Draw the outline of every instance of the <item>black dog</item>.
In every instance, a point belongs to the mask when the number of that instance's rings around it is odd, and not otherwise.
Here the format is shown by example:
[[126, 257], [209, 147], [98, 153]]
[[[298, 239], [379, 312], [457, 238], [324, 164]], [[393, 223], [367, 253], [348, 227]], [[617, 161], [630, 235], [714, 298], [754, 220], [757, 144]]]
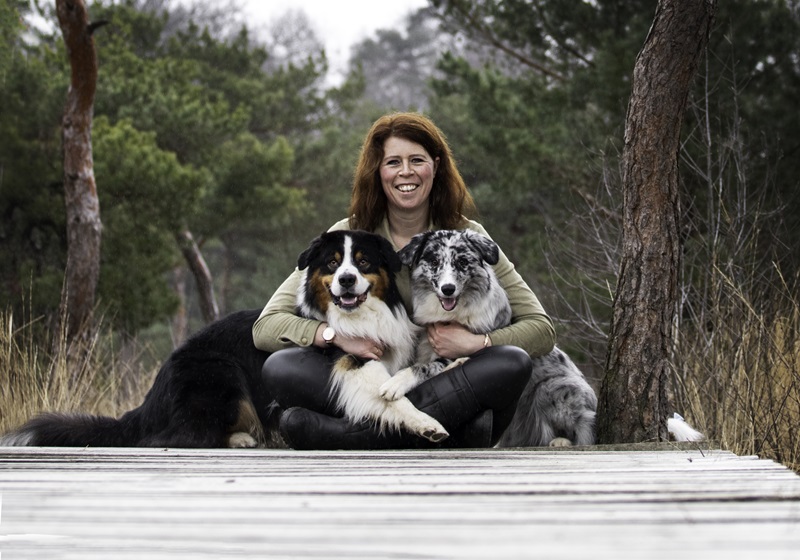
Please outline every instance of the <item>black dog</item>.
[[252, 327], [261, 310], [250, 310], [234, 313], [206, 327], [194, 335], [170, 355], [159, 371], [152, 387], [139, 407], [124, 414], [119, 419], [81, 414], [48, 413], [34, 418], [18, 429], [0, 438], [0, 445], [19, 446], [220, 448], [225, 447], [254, 447], [265, 442], [265, 426], [275, 426], [279, 409], [270, 406], [271, 398], [258, 388], [257, 380], [268, 353], [256, 349], [252, 341]]

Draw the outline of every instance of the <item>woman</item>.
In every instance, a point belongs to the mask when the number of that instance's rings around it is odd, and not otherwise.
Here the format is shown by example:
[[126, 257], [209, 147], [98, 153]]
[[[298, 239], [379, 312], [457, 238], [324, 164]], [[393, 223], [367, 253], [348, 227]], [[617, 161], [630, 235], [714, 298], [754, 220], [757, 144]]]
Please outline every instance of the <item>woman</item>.
[[[542, 305], [502, 252], [495, 271], [512, 304], [512, 324], [489, 334], [489, 338], [470, 332], [458, 324], [438, 324], [428, 327], [427, 335], [439, 355], [449, 358], [472, 356], [466, 363], [429, 380], [409, 392], [406, 396], [421, 410], [439, 420], [451, 435], [443, 444], [452, 447], [488, 447], [497, 442], [512, 419], [518, 399], [528, 381], [531, 368], [530, 356], [544, 355], [554, 347], [554, 328]], [[475, 213], [475, 207], [441, 131], [427, 117], [414, 113], [397, 113], [378, 118], [365, 139], [355, 173], [349, 217], [333, 225], [330, 230], [361, 229], [382, 235], [399, 251], [414, 235], [433, 229], [469, 229], [487, 235], [482, 226], [466, 217]], [[371, 340], [334, 336], [332, 345], [326, 323], [307, 319], [295, 315], [295, 299], [301, 275], [297, 269], [272, 296], [252, 330], [256, 347], [273, 353], [264, 365], [263, 381], [284, 410], [280, 422], [280, 432], [290, 446], [300, 449], [368, 449], [434, 446], [413, 434], [380, 433], [366, 422], [357, 425], [337, 416], [329, 395], [328, 380], [333, 360], [343, 352], [367, 359], [379, 359], [382, 349]], [[410, 272], [405, 266], [396, 280], [405, 304], [411, 315]]]

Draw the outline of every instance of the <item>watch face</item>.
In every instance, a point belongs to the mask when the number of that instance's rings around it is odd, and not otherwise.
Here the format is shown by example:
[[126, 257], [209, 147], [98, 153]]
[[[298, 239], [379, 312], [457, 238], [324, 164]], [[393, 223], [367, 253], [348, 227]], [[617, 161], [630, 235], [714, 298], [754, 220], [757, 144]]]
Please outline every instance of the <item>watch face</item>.
[[328, 343], [332, 342], [335, 336], [335, 332], [332, 327], [326, 327], [323, 331], [322, 336], [324, 340]]

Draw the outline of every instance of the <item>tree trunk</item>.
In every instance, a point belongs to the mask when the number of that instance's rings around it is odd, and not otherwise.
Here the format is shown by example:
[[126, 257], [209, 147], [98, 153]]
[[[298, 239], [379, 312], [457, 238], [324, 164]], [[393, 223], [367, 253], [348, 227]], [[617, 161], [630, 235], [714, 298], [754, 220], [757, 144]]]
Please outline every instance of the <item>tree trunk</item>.
[[71, 81], [63, 114], [62, 135], [64, 158], [64, 180], [67, 226], [67, 259], [60, 317], [67, 322], [64, 327], [67, 342], [87, 331], [94, 307], [100, 264], [101, 224], [97, 191], [94, 177], [91, 136], [93, 107], [97, 78], [97, 58], [92, 34], [96, 26], [90, 25], [86, 6], [82, 0], [57, 0], [56, 5], [59, 24], [62, 31], [71, 68]]
[[179, 300], [179, 306], [171, 321], [171, 333], [173, 348], [177, 348], [187, 337], [188, 333], [188, 318], [187, 311], [186, 278], [187, 274], [185, 266], [177, 265], [173, 268], [172, 275], [172, 283]]
[[219, 308], [217, 304], [213, 289], [211, 273], [194, 238], [187, 228], [176, 233], [176, 239], [183, 255], [195, 279], [198, 291], [198, 295], [201, 312], [206, 323], [211, 323], [219, 318]]
[[653, 24], [635, 63], [631, 94], [626, 121], [623, 161], [623, 233], [622, 254], [598, 413], [598, 442], [607, 443], [667, 440], [668, 390], [672, 328], [677, 306], [677, 279], [680, 268], [682, 247], [679, 235], [680, 212], [678, 188], [678, 160], [681, 126], [691, 83], [708, 40], [717, 0], [660, 0]]

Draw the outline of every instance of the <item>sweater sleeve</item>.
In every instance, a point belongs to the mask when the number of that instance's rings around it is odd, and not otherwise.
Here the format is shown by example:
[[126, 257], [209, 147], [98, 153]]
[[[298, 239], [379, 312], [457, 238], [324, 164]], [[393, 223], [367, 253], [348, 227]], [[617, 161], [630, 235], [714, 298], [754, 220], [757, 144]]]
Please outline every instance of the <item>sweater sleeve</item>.
[[[556, 337], [554, 326], [552, 321], [545, 311], [537, 297], [501, 249], [498, 263], [493, 267], [501, 285], [508, 295], [512, 311], [512, 317], [510, 325], [489, 333], [494, 345], [512, 345], [520, 347], [534, 357], [543, 355], [551, 351], [555, 345]], [[476, 222], [471, 221], [469, 228], [477, 232], [490, 237], [483, 227]]]
[[253, 339], [256, 347], [265, 351], [272, 352], [294, 346], [308, 346], [313, 344], [315, 334], [321, 322], [301, 317], [296, 314], [296, 296], [302, 275], [299, 270], [295, 270], [281, 285], [269, 300], [253, 327]]

